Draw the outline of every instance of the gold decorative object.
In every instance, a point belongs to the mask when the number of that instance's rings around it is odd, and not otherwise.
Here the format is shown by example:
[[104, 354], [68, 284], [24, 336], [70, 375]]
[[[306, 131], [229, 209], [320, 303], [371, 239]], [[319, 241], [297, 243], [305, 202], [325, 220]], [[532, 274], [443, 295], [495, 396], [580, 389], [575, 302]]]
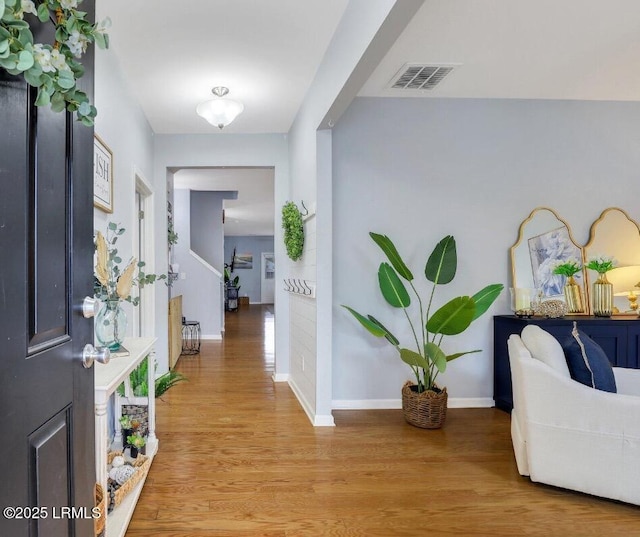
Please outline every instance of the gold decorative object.
[[609, 282], [605, 273], [599, 273], [599, 278], [593, 283], [593, 295], [592, 299], [593, 309], [594, 316], [605, 317], [610, 317], [613, 312], [613, 285]]
[[550, 300], [546, 300], [542, 302], [539, 307], [539, 314], [549, 318], [556, 318], [563, 317], [567, 312], [567, 304], [561, 300], [552, 299]]
[[564, 287], [564, 293], [566, 301], [567, 312], [571, 314], [579, 313], [583, 313], [584, 309], [581, 288], [577, 283], [573, 276], [569, 276]]

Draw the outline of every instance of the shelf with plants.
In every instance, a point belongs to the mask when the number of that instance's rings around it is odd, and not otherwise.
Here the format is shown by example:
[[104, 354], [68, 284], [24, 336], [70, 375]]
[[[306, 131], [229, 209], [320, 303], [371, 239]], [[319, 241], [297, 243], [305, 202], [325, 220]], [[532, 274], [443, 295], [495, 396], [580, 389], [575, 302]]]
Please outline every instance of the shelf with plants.
[[[95, 368], [95, 436], [96, 477], [105, 492], [108, 491], [108, 455], [110, 451], [122, 450], [121, 440], [109, 443], [107, 406], [111, 397], [123, 382], [127, 382], [132, 372], [138, 368], [142, 361], [146, 358], [151, 366], [147, 371], [150, 390], [145, 400], [148, 407], [148, 429], [146, 455], [152, 461], [158, 449], [158, 442], [155, 432], [155, 394], [154, 389], [155, 351], [154, 347], [156, 338], [125, 338], [123, 345], [129, 352], [129, 356], [116, 356], [106, 364], [96, 363]], [[146, 473], [124, 499], [107, 517], [105, 536], [110, 537], [120, 537], [124, 536], [146, 478]]]

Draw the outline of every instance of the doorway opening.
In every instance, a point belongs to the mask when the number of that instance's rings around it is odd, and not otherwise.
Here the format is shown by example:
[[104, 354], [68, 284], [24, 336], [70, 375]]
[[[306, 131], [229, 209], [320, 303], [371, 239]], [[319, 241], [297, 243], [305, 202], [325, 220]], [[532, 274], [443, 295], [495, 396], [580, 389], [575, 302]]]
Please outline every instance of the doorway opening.
[[[134, 256], [143, 264], [142, 271], [146, 274], [154, 273], [154, 230], [153, 190], [151, 185], [137, 168], [134, 172], [135, 180], [135, 189], [134, 212], [137, 216], [137, 224], [134, 229], [133, 238], [134, 242], [133, 247]], [[139, 303], [133, 316], [133, 330], [134, 336], [141, 337], [152, 335], [154, 331], [154, 311], [155, 297], [153, 286], [147, 286], [141, 289], [136, 287]]]
[[261, 304], [273, 304], [275, 297], [275, 256], [273, 252], [261, 252]]

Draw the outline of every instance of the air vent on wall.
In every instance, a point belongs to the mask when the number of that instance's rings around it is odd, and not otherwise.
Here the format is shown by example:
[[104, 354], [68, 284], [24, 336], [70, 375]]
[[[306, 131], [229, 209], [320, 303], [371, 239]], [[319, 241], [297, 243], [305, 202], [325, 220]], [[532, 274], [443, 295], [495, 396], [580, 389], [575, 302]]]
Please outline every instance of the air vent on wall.
[[426, 90], [431, 90], [437, 85], [453, 70], [456, 65], [436, 65], [414, 64], [405, 64], [392, 80], [389, 86], [393, 89]]

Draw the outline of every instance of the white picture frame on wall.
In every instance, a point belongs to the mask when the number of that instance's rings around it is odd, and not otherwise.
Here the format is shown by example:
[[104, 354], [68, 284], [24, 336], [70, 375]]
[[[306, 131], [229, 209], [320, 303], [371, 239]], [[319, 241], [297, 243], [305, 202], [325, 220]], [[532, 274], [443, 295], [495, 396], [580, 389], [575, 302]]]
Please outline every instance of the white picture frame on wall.
[[94, 189], [94, 206], [107, 213], [113, 213], [113, 153], [104, 141], [98, 136], [94, 135], [93, 183]]

